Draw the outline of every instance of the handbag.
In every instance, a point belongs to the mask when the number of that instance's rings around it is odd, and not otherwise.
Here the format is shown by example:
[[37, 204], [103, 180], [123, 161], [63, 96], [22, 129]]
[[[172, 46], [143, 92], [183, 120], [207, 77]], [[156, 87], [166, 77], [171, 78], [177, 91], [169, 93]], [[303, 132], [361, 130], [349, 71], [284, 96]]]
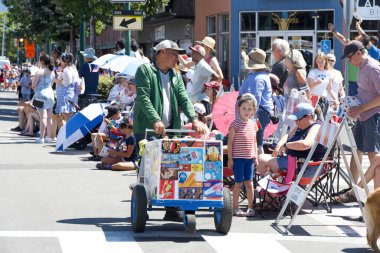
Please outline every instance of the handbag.
[[279, 123], [279, 116], [275, 116], [270, 114], [264, 107], [260, 105], [259, 108], [261, 109], [268, 114], [272, 123], [275, 124]]
[[84, 94], [85, 90], [85, 82], [83, 76], [82, 78], [78, 78], [80, 79], [75, 83], [74, 87], [75, 89], [75, 93], [76, 95], [80, 95]]
[[44, 104], [44, 101], [42, 100], [37, 99], [33, 99], [32, 104], [34, 107], [39, 108], [43, 108]]

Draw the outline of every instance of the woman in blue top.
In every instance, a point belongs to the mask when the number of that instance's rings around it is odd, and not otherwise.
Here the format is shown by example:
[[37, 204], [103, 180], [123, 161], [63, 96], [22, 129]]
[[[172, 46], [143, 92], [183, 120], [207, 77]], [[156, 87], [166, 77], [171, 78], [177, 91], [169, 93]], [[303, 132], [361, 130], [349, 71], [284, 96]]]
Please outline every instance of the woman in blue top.
[[[52, 114], [54, 102], [54, 92], [51, 85], [53, 77], [53, 65], [51, 59], [48, 55], [41, 55], [39, 61], [41, 67], [36, 73], [33, 79], [32, 83], [32, 87], [35, 93], [33, 99], [38, 100], [43, 102], [42, 108], [37, 108], [38, 113], [40, 118], [40, 137], [36, 139], [36, 143], [52, 143]], [[45, 140], [45, 129], [47, 129], [47, 134]]]
[[258, 109], [257, 114], [261, 125], [261, 129], [257, 132], [257, 136], [258, 154], [263, 154], [263, 141], [264, 131], [266, 127], [270, 121], [270, 117], [273, 113], [273, 109], [272, 94], [271, 84], [268, 71], [269, 67], [265, 60], [266, 58], [266, 53], [262, 50], [254, 47], [248, 55], [243, 51], [242, 55], [245, 68], [251, 72], [248, 77], [243, 83], [241, 87], [239, 92], [239, 96], [240, 96], [246, 93], [250, 93], [255, 96], [258, 105]]

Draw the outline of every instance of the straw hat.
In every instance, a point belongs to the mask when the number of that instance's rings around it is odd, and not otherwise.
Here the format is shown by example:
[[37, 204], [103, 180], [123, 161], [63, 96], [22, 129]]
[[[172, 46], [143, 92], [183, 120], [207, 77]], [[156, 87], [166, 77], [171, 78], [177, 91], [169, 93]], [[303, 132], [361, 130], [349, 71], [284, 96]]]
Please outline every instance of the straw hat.
[[245, 51], [243, 50], [241, 54], [242, 56], [244, 65], [246, 69], [251, 70], [255, 70], [268, 69], [269, 67], [265, 60], [266, 60], [266, 53], [262, 50], [258, 48], [254, 48], [247, 55]]
[[212, 49], [213, 52], [216, 52], [215, 48], [214, 50], [215, 44], [215, 40], [212, 38], [207, 36], [205, 37], [204, 37], [202, 41], [196, 41], [196, 43], [206, 46]]

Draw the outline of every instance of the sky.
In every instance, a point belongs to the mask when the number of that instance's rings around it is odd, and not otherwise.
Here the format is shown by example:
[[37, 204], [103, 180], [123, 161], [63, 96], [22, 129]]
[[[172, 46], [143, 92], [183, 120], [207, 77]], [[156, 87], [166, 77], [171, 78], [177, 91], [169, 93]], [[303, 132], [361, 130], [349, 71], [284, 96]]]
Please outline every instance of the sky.
[[0, 0], [0, 12], [6, 12], [7, 11], [7, 7], [4, 5], [2, 0]]

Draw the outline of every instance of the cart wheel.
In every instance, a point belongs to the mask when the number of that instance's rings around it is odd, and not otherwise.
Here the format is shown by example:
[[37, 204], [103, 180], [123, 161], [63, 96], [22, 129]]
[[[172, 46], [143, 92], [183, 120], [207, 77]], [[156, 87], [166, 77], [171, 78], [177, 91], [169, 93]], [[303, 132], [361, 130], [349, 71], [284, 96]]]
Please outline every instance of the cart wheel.
[[223, 202], [224, 206], [223, 208], [215, 209], [214, 214], [214, 220], [216, 231], [223, 234], [227, 234], [229, 231], [231, 227], [233, 212], [233, 206], [231, 193], [229, 189], [225, 188], [223, 188]]
[[187, 232], [190, 233], [195, 233], [196, 231], [196, 223], [195, 214], [186, 214], [182, 217], [184, 217], [184, 224]]
[[131, 206], [131, 218], [132, 230], [135, 232], [144, 232], [146, 224], [147, 218], [147, 199], [146, 192], [144, 187], [140, 185], [136, 185], [133, 189], [132, 195]]

